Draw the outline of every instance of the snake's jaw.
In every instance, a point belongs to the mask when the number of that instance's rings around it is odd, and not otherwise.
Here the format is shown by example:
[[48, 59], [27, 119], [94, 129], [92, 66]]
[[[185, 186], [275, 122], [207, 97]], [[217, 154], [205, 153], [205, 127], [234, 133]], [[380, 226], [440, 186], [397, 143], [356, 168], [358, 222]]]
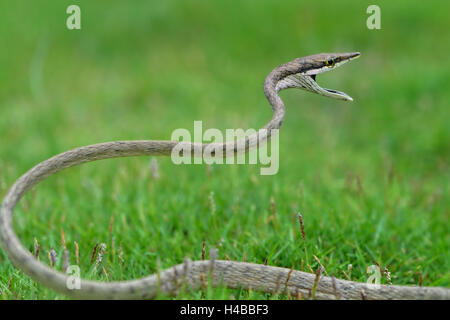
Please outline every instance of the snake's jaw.
[[332, 89], [323, 88], [319, 88], [325, 92], [321, 93], [322, 95], [337, 99], [347, 101], [353, 101], [353, 98], [346, 94], [346, 93]]

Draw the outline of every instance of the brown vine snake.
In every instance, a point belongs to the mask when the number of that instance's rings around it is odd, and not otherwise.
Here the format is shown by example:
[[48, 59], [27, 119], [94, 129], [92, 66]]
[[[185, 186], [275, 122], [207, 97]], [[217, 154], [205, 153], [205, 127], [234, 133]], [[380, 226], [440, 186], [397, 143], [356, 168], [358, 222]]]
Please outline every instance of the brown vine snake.
[[[78, 289], [69, 289], [68, 284], [69, 276], [55, 270], [40, 262], [21, 244], [12, 227], [13, 210], [20, 198], [32, 187], [47, 177], [61, 170], [83, 163], [109, 158], [146, 155], [170, 155], [177, 141], [161, 141], [143, 140], [141, 141], [123, 141], [102, 143], [78, 148], [62, 153], [40, 163], [31, 169], [18, 179], [7, 193], [1, 206], [0, 223], [0, 239], [4, 249], [14, 265], [22, 270], [33, 279], [61, 293], [75, 298], [88, 299], [146, 299], [153, 298], [160, 292], [172, 295], [184, 284], [195, 290], [203, 286], [206, 278], [210, 277], [214, 285], [224, 285], [231, 288], [239, 287], [273, 293], [288, 293], [309, 298], [314, 287], [314, 298], [319, 299], [450, 299], [450, 288], [387, 285], [373, 285], [325, 277], [290, 269], [242, 262], [216, 260], [214, 251], [209, 261], [189, 261], [153, 275], [141, 279], [106, 283], [82, 280]], [[301, 88], [321, 95], [343, 100], [353, 100], [343, 92], [320, 87], [315, 80], [316, 75], [336, 68], [349, 61], [358, 57], [359, 52], [338, 54], [320, 54], [296, 59], [274, 69], [266, 78], [264, 84], [264, 92], [273, 110], [273, 117], [259, 132], [245, 139], [244, 144], [246, 150], [253, 146], [255, 141], [261, 141], [270, 137], [272, 130], [281, 128], [285, 114], [285, 107], [277, 92], [289, 88]], [[191, 144], [191, 149], [205, 148], [208, 144]], [[232, 140], [222, 145], [224, 149], [234, 143]], [[234, 148], [235, 154], [240, 150]]]

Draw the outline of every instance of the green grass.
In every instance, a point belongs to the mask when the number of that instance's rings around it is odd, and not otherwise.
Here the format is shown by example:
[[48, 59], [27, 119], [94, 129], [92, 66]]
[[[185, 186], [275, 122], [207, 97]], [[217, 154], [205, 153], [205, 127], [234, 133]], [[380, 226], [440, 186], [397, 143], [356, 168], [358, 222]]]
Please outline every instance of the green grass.
[[[79, 244], [82, 277], [107, 281], [138, 278], [182, 262], [184, 258], [201, 259], [203, 242], [208, 250], [218, 246], [220, 259], [244, 260], [307, 271], [318, 269], [317, 256], [330, 276], [366, 282], [366, 266], [378, 263], [388, 267], [394, 284], [450, 287], [449, 184], [450, 131], [449, 120], [450, 83], [449, 1], [377, 1], [382, 11], [382, 30], [372, 32], [365, 27], [366, 9], [371, 1], [231, 1], [138, 1], [132, 5], [122, 1], [76, 1], [82, 9], [82, 31], [67, 31], [65, 8], [75, 1], [1, 2], [0, 34], [4, 46], [0, 53], [0, 199], [19, 176], [38, 162], [71, 148], [106, 141], [140, 139], [168, 139], [175, 128], [193, 129], [193, 120], [203, 120], [205, 128], [260, 128], [272, 115], [262, 91], [263, 78], [276, 66], [300, 56], [323, 52], [361, 51], [362, 58], [318, 79], [320, 84], [346, 92], [356, 100], [349, 104], [292, 89], [281, 94], [287, 107], [287, 117], [280, 134], [280, 170], [276, 176], [260, 176], [258, 165], [214, 166], [210, 172], [205, 165], [175, 166], [169, 158], [158, 158], [160, 179], [151, 178], [148, 157], [107, 160], [76, 167], [54, 175], [29, 192], [15, 211], [15, 228], [24, 245], [33, 251], [34, 238], [40, 243], [40, 259], [48, 264], [48, 253], [53, 247], [59, 259], [55, 268], [61, 270], [63, 229], [71, 263], [75, 263], [75, 241]], [[4, 252], [0, 249], [0, 299], [65, 299], [36, 283], [11, 264]], [[218, 298], [222, 299], [287, 298], [246, 291], [208, 288], [200, 292], [183, 291], [181, 298]], [[96, 243], [108, 245], [102, 264], [96, 268], [90, 256]], [[296, 214], [302, 212], [307, 240], [302, 240]], [[274, 218], [270, 198], [277, 208]], [[118, 258], [122, 244], [123, 262]], [[347, 265], [354, 266], [350, 276]]]

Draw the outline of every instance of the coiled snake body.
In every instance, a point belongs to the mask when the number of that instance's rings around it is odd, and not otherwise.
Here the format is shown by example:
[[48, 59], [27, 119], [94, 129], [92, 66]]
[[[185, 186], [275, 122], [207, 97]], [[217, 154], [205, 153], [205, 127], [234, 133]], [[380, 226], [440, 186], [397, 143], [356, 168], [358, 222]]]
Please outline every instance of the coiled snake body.
[[[4, 249], [13, 263], [33, 279], [54, 290], [71, 297], [85, 299], [152, 299], [160, 292], [171, 295], [175, 294], [183, 283], [194, 290], [203, 286], [206, 279], [211, 279], [213, 285], [224, 285], [231, 288], [239, 287], [273, 293], [301, 294], [305, 297], [310, 297], [313, 290], [315, 299], [450, 299], [450, 288], [385, 285], [373, 285], [331, 278], [289, 269], [242, 262], [216, 260], [213, 251], [209, 261], [189, 261], [153, 275], [137, 280], [104, 283], [96, 281], [81, 280], [80, 287], [76, 289], [68, 289], [69, 276], [55, 270], [40, 262], [21, 244], [12, 227], [12, 220], [14, 207], [26, 191], [50, 175], [67, 168], [84, 163], [109, 158], [146, 155], [170, 155], [178, 141], [161, 141], [143, 140], [141, 141], [125, 141], [101, 143], [75, 149], [62, 153], [40, 163], [31, 169], [18, 179], [7, 193], [1, 206], [0, 221], [0, 239]], [[343, 54], [320, 54], [296, 59], [274, 69], [266, 78], [264, 84], [264, 92], [273, 110], [273, 117], [262, 129], [252, 136], [245, 138], [245, 151], [253, 146], [255, 141], [261, 141], [270, 137], [272, 130], [280, 128], [284, 119], [285, 111], [284, 105], [278, 94], [280, 90], [288, 88], [300, 88], [326, 96], [343, 100], [353, 100], [343, 92], [321, 88], [315, 81], [316, 75], [333, 69], [359, 56], [359, 52]], [[207, 148], [205, 144], [191, 144], [191, 150]], [[223, 144], [224, 150], [235, 142], [231, 141]], [[235, 154], [240, 150], [234, 148]]]

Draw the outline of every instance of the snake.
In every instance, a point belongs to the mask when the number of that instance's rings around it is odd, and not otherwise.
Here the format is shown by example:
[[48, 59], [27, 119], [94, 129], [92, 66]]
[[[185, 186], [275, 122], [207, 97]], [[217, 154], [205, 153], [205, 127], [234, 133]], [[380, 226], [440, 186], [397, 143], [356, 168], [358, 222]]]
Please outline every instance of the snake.
[[[274, 294], [284, 294], [311, 299], [450, 299], [450, 289], [443, 287], [430, 287], [365, 283], [325, 276], [320, 273], [311, 273], [269, 265], [217, 259], [217, 249], [211, 251], [209, 259], [194, 261], [187, 259], [182, 263], [139, 279], [105, 282], [94, 280], [76, 279], [78, 286], [69, 286], [74, 280], [71, 275], [57, 270], [41, 262], [22, 245], [13, 229], [13, 214], [16, 204], [28, 190], [49, 176], [64, 169], [88, 162], [111, 158], [135, 156], [170, 156], [180, 141], [146, 140], [132, 140], [101, 143], [81, 147], [61, 153], [36, 165], [20, 177], [7, 192], [1, 205], [0, 218], [0, 242], [10, 261], [32, 279], [57, 292], [74, 299], [149, 299], [156, 298], [161, 294], [175, 297], [184, 287], [200, 291], [208, 282], [215, 286], [259, 291]], [[350, 96], [337, 90], [322, 88], [316, 81], [317, 75], [333, 70], [360, 56], [359, 52], [348, 53], [324, 53], [297, 58], [272, 70], [264, 80], [264, 93], [273, 111], [272, 119], [258, 131], [247, 137], [214, 145], [215, 151], [231, 149], [234, 154], [254, 148], [260, 142], [266, 141], [282, 126], [285, 116], [285, 106], [279, 95], [279, 91], [290, 88], [297, 88], [335, 99], [353, 101]], [[203, 151], [213, 143], [188, 142], [187, 151]]]

